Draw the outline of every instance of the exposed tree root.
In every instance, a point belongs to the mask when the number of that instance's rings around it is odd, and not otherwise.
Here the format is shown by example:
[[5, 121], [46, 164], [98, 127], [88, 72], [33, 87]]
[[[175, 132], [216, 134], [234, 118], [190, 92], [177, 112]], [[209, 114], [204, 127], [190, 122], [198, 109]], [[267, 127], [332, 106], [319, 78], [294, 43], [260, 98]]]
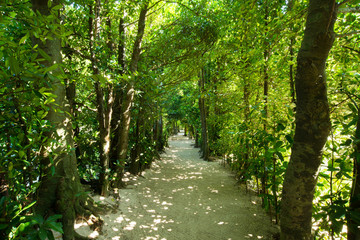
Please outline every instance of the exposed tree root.
[[[74, 195], [68, 191], [64, 191], [69, 187], [69, 182], [64, 177], [60, 181], [58, 188], [58, 200], [57, 204], [58, 212], [63, 215], [62, 222], [63, 222], [64, 232], [63, 239], [65, 240], [69, 239], [86, 240], [90, 239], [88, 237], [82, 236], [76, 232], [74, 228], [75, 218], [85, 220], [92, 230], [96, 231], [101, 232], [103, 221], [99, 215], [101, 213], [105, 213], [113, 209], [111, 207], [106, 205], [102, 205], [97, 203], [87, 194], [83, 194], [79, 196]], [[73, 186], [77, 189], [81, 189], [81, 186], [75, 187], [77, 186]]]
[[75, 240], [90, 240], [90, 238], [83, 236], [79, 234], [75, 231]]

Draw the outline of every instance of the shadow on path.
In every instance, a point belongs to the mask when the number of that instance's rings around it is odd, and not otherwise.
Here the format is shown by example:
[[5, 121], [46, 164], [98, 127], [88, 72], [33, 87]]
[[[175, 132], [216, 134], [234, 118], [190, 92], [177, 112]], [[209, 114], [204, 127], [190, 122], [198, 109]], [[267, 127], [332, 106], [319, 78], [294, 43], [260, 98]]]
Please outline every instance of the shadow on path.
[[169, 141], [169, 147], [159, 160], [154, 163], [151, 170], [145, 172], [144, 177], [140, 177], [127, 189], [120, 190], [120, 201], [119, 212], [103, 216], [105, 223], [102, 234], [97, 239], [120, 239], [137, 240], [164, 239], [171, 240], [175, 239], [182, 240], [206, 240], [211, 239], [218, 240], [267, 239], [271, 239], [272, 233], [277, 231], [256, 201], [256, 197], [248, 195], [235, 185], [235, 181], [228, 171], [216, 162], [206, 162], [200, 159], [198, 149], [192, 148], [193, 141], [181, 136], [177, 136]]

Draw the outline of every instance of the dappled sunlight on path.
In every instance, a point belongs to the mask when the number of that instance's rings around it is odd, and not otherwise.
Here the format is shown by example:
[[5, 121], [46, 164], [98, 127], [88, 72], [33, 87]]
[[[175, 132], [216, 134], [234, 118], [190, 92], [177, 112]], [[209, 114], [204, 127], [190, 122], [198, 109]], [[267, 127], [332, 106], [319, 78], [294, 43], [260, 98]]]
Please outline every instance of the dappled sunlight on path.
[[195, 149], [190, 145], [194, 142], [178, 135], [178, 140], [170, 140], [170, 146], [160, 160], [153, 164], [152, 169], [145, 172], [144, 177], [140, 177], [127, 189], [120, 190], [120, 204], [118, 212], [103, 216], [105, 225], [99, 239], [124, 239], [135, 240], [166, 239], [170, 240], [175, 239], [183, 240], [194, 239], [271, 239], [271, 234], [274, 230], [269, 219], [257, 204], [254, 196], [247, 195], [235, 185], [235, 182], [228, 171], [215, 162], [205, 162], [199, 158], [198, 149]]

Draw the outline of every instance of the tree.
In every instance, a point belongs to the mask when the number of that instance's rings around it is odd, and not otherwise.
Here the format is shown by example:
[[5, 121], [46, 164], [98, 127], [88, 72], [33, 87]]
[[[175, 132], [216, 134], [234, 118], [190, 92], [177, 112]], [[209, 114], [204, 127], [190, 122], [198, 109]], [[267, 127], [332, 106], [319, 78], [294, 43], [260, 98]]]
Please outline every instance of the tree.
[[329, 110], [326, 87], [326, 81], [325, 68], [328, 55], [335, 38], [334, 29], [334, 24], [336, 19], [338, 6], [335, 0], [309, 0], [308, 13], [303, 41], [297, 59], [297, 71], [295, 81], [297, 101], [296, 126], [293, 146], [290, 161], [285, 175], [281, 208], [280, 220], [281, 230], [281, 239], [287, 240], [296, 239], [311, 239], [312, 217], [312, 203], [317, 180], [317, 174], [321, 161], [323, 147], [327, 139], [331, 127], [329, 115]]
[[[41, 184], [37, 191], [38, 195], [35, 209], [36, 213], [44, 217], [57, 213], [62, 215], [63, 231], [63, 239], [73, 240], [76, 236], [74, 229], [74, 223], [76, 214], [90, 215], [90, 211], [94, 211], [94, 207], [93, 203], [87, 195], [83, 195], [83, 190], [80, 181], [76, 166], [77, 165], [73, 139], [72, 124], [69, 114], [70, 110], [68, 100], [66, 96], [66, 89], [62, 80], [63, 78], [61, 67], [62, 60], [61, 51], [61, 39], [57, 37], [54, 33], [50, 31], [44, 40], [34, 38], [34, 45], [37, 44], [39, 49], [43, 51], [43, 55], [47, 56], [45, 60], [39, 60], [39, 64], [45, 67], [39, 69], [39, 73], [41, 74], [51, 82], [51, 87], [50, 92], [54, 97], [54, 101], [48, 105], [49, 111], [46, 118], [50, 123], [51, 127], [47, 133], [47, 143], [41, 148], [41, 160], [42, 172]], [[32, 7], [34, 11], [39, 19], [45, 18], [52, 19], [51, 25], [56, 29], [60, 27], [58, 10], [49, 9], [48, 0], [32, 0]]]
[[135, 80], [138, 68], [138, 64], [140, 57], [141, 49], [141, 45], [145, 29], [146, 16], [148, 9], [149, 1], [145, 1], [142, 6], [141, 9], [138, 22], [138, 28], [132, 51], [132, 53], [128, 71], [131, 77], [131, 79], [126, 86], [121, 108], [121, 125], [119, 129], [118, 150], [117, 158], [119, 162], [118, 166], [116, 170], [116, 178], [117, 186], [123, 186], [122, 179], [124, 173], [124, 169], [128, 150], [129, 132], [131, 119], [131, 108], [134, 102], [135, 90], [134, 86], [135, 84]]
[[199, 86], [200, 96], [198, 102], [200, 111], [201, 127], [201, 146], [202, 158], [206, 161], [210, 160], [209, 159], [209, 153], [208, 132], [207, 115], [206, 95], [207, 95], [205, 91], [205, 83], [209, 76], [208, 76], [205, 67], [201, 69], [199, 76], [198, 84]]

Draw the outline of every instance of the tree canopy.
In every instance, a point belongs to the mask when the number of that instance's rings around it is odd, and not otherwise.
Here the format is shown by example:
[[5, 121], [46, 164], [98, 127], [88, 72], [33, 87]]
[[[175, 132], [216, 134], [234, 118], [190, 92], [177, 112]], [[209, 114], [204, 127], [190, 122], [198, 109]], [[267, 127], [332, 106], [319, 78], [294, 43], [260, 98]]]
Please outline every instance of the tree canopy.
[[0, 157], [0, 238], [9, 239], [51, 239], [54, 230], [62, 233], [65, 239], [82, 239], [72, 230], [76, 215], [97, 216], [101, 209], [88, 195], [89, 188], [105, 197], [112, 191], [126, 186], [123, 180], [124, 173], [141, 174], [165, 149], [168, 137], [183, 128], [190, 138], [194, 138], [204, 160], [223, 159], [235, 174], [237, 180], [256, 192], [262, 198], [262, 205], [275, 223], [281, 225], [281, 239], [359, 239], [360, 233], [360, 99], [359, 91], [360, 27], [359, 0], [287, 0], [270, 1], [198, 0], [74, 0], [2, 0], [0, 6]]

